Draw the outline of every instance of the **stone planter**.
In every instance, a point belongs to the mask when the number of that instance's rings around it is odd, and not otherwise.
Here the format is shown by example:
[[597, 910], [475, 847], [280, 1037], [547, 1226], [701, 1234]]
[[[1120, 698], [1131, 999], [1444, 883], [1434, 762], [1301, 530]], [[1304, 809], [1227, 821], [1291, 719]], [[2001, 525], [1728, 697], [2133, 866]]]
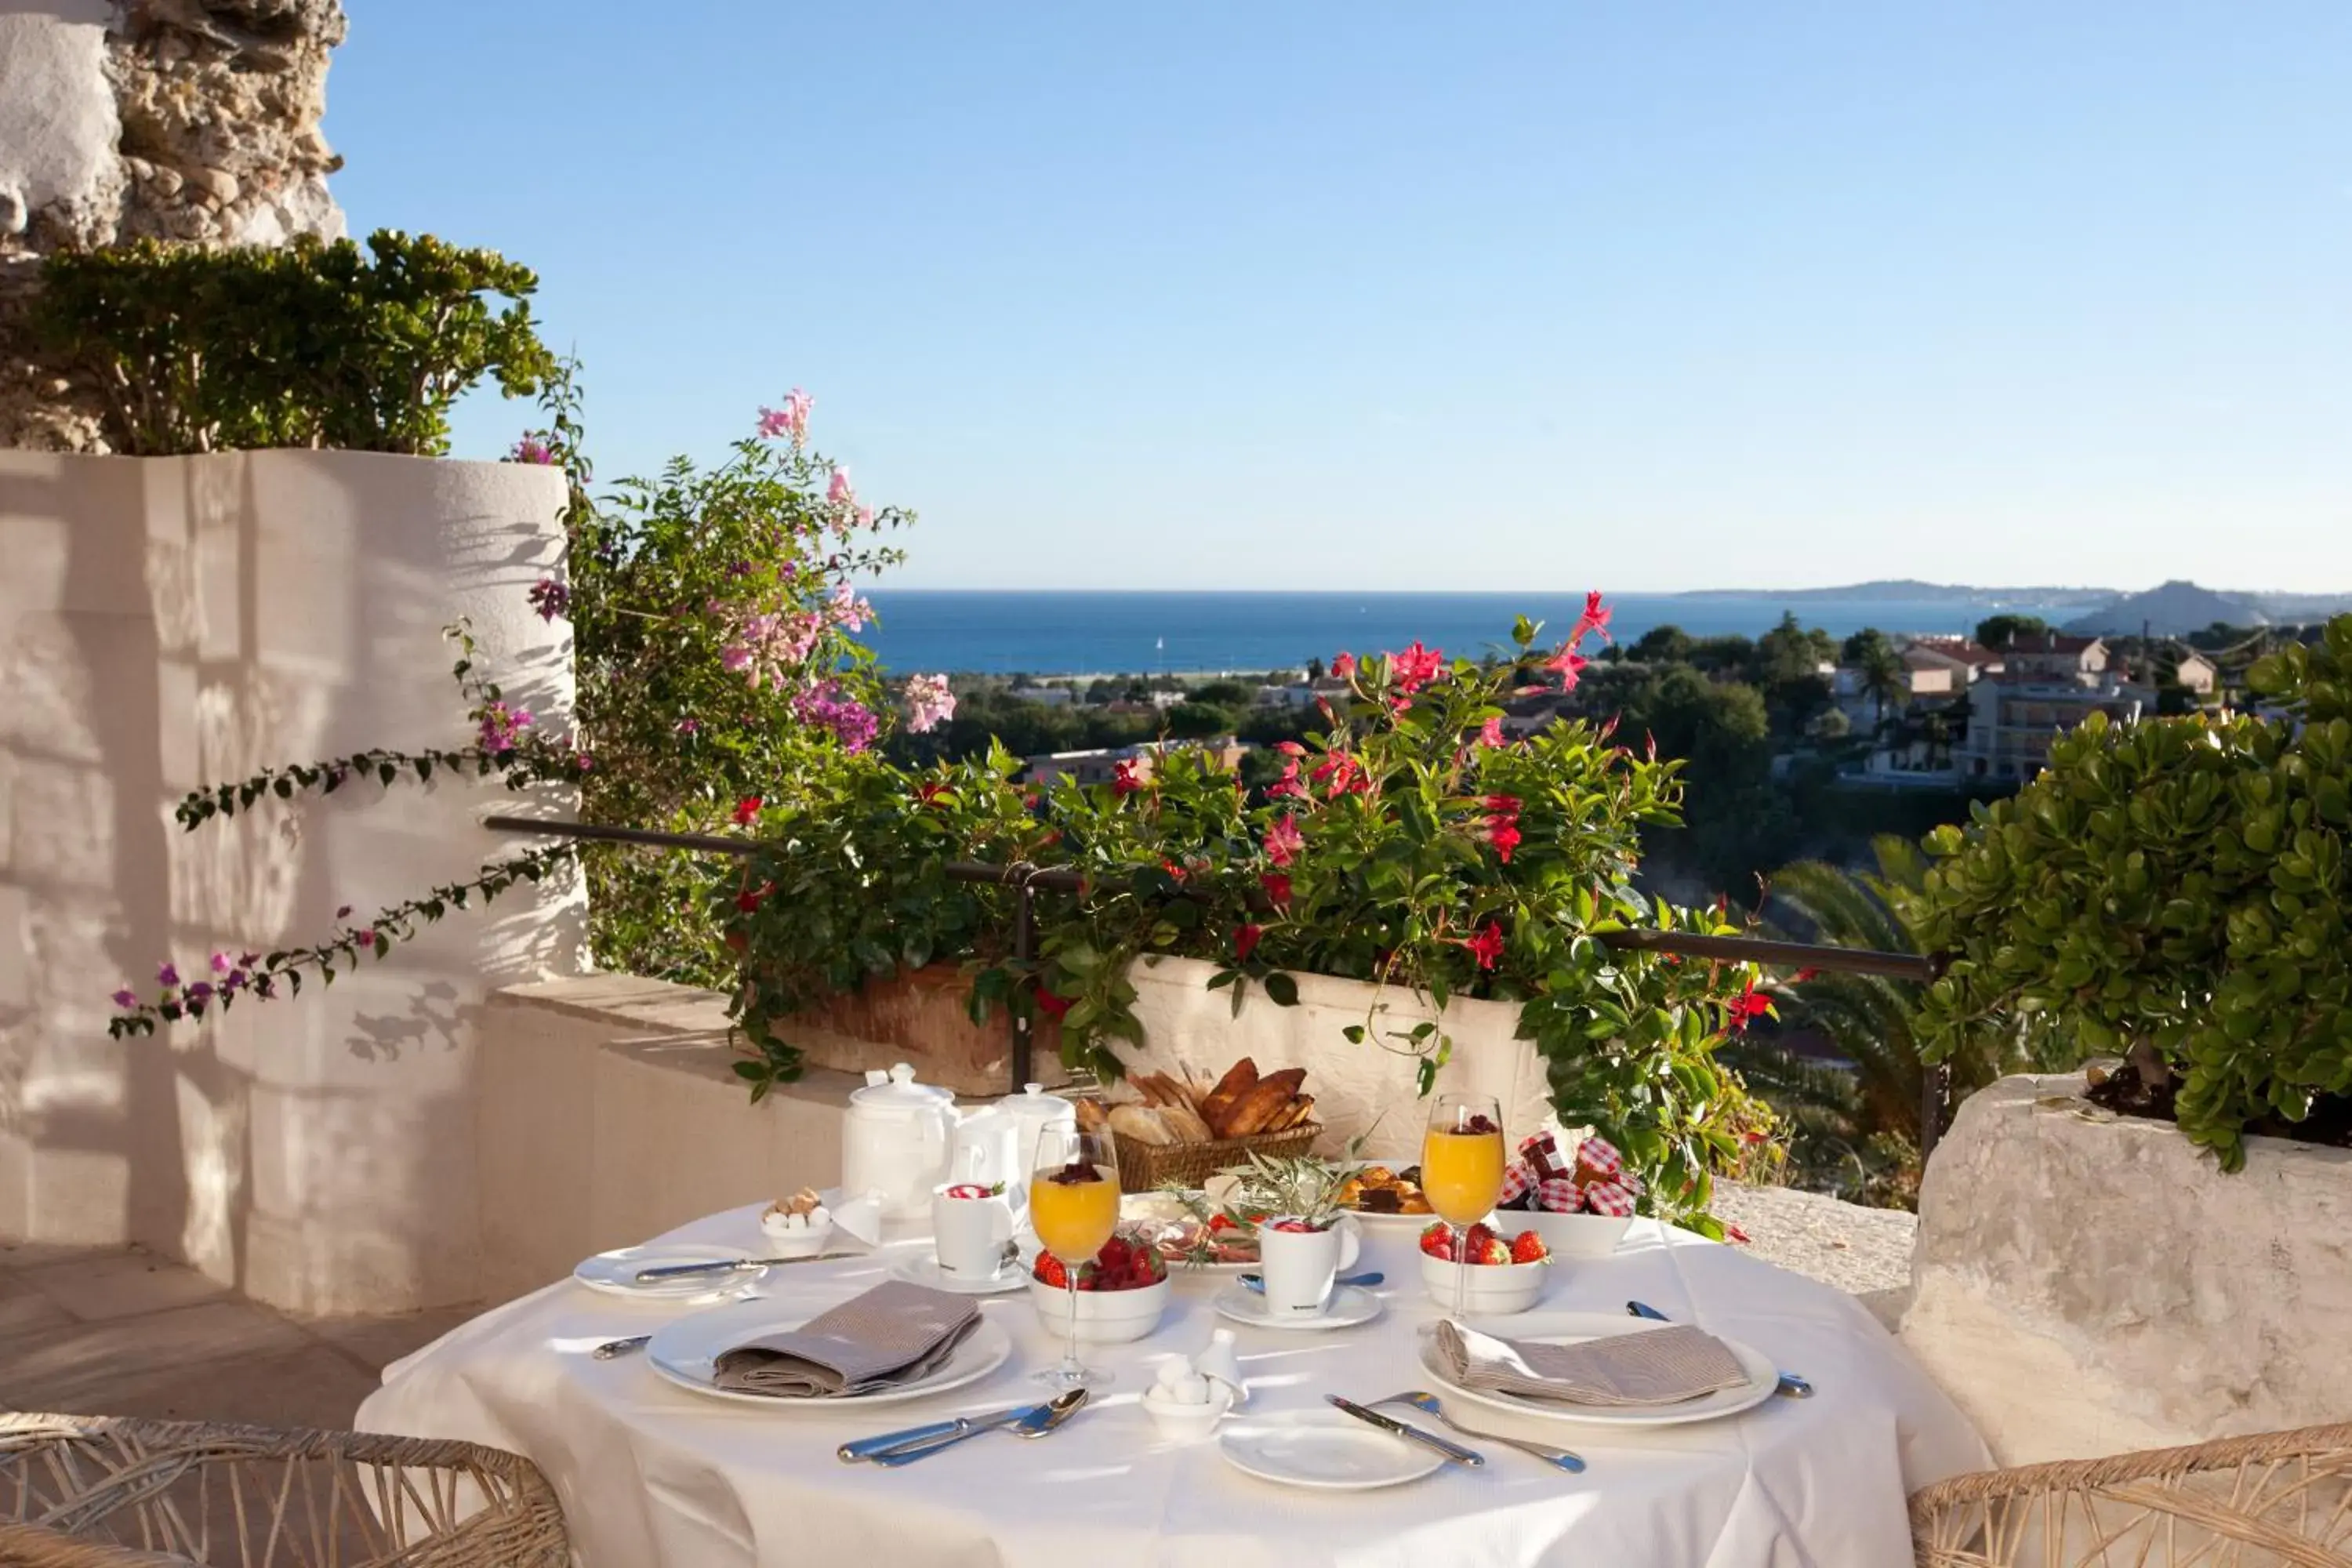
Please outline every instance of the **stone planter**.
[[476, 1147], [470, 1122], [477, 1018], [490, 989], [580, 970], [584, 900], [574, 880], [516, 888], [488, 910], [456, 914], [386, 961], [291, 999], [249, 1003], [150, 1039], [109, 1039], [110, 992], [151, 985], [157, 962], [313, 942], [335, 930], [341, 905], [365, 914], [524, 847], [477, 826], [478, 816], [518, 806], [500, 784], [446, 773], [389, 792], [358, 777], [330, 797], [275, 801], [183, 833], [171, 808], [191, 788], [371, 747], [463, 743], [468, 731], [442, 626], [468, 616], [488, 670], [555, 735], [571, 729], [569, 630], [530, 613], [528, 588], [561, 563], [563, 476], [549, 468], [306, 449], [146, 459], [0, 451], [0, 1237], [150, 1246], [275, 1305], [312, 1312], [391, 1311], [471, 1300], [480, 1292]]
[[[942, 963], [869, 984], [857, 993], [840, 994], [800, 1014], [774, 1032], [802, 1050], [809, 1066], [856, 1074], [905, 1061], [915, 1068], [919, 1080], [945, 1087], [963, 1096], [996, 1096], [1019, 1089], [1012, 1080], [1012, 1026], [1001, 1007], [984, 1026], [972, 1023], [967, 1010], [968, 986], [958, 964]], [[1053, 1089], [1071, 1080], [1059, 1058], [1059, 1026], [1041, 1018], [1034, 1032], [1029, 1079]]]
[[2082, 1100], [2080, 1075], [2009, 1078], [1969, 1099], [1930, 1162], [1922, 1188], [1912, 1290], [1900, 1337], [1979, 1426], [2002, 1464], [2089, 1457], [2352, 1417], [2352, 1151], [2251, 1137], [2243, 1171], [2229, 1175], [2168, 1123], [2116, 1116]]
[[1417, 1096], [1415, 1058], [1374, 1043], [1353, 1044], [1341, 1032], [1351, 1024], [1402, 1033], [1423, 1019], [1435, 1021], [1453, 1040], [1452, 1058], [1438, 1076], [1437, 1089], [1495, 1095], [1513, 1137], [1532, 1131], [1550, 1114], [1546, 1070], [1531, 1042], [1516, 1039], [1518, 1004], [1458, 998], [1439, 1016], [1410, 990], [1317, 974], [1297, 973], [1298, 1005], [1279, 1007], [1254, 985], [1236, 1016], [1230, 991], [1205, 988], [1218, 966], [1202, 961], [1165, 957], [1156, 963], [1138, 961], [1129, 973], [1149, 1045], [1140, 1052], [1120, 1047], [1120, 1056], [1144, 1070], [1186, 1070], [1213, 1079], [1244, 1055], [1254, 1058], [1262, 1071], [1303, 1067], [1330, 1150], [1368, 1131], [1367, 1154], [1394, 1163], [1416, 1163], [1428, 1104]]

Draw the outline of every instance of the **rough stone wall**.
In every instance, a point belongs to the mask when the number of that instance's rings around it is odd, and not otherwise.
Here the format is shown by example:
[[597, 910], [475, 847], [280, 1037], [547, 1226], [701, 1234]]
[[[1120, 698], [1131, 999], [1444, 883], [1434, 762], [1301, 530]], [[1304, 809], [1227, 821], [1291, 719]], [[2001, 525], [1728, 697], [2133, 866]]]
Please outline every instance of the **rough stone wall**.
[[344, 37], [347, 21], [337, 0], [0, 0], [0, 447], [102, 451], [93, 396], [57, 366], [43, 363], [23, 325], [43, 257], [51, 250], [145, 237], [203, 244], [278, 244], [300, 233], [341, 236], [345, 225], [325, 183], [341, 163], [320, 132], [330, 50]]

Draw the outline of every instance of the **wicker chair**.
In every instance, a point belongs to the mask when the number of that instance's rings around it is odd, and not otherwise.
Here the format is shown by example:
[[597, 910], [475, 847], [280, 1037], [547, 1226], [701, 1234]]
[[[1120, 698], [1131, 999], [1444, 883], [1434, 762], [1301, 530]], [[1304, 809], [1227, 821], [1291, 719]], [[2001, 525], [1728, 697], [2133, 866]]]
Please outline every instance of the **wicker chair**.
[[2054, 1462], [1959, 1476], [1921, 1489], [1909, 1501], [1916, 1568], [2352, 1568], [2352, 1425], [2332, 1425], [2088, 1460]]
[[537, 1468], [518, 1455], [472, 1444], [345, 1432], [294, 1430], [110, 1417], [0, 1414], [0, 1564], [15, 1568], [569, 1568], [570, 1551], [558, 1502]]

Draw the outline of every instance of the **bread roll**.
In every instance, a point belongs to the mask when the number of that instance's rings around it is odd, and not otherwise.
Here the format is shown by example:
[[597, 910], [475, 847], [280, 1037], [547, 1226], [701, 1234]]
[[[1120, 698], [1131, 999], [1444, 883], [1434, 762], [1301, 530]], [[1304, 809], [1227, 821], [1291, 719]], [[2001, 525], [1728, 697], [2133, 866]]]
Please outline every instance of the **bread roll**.
[[1099, 1100], [1089, 1098], [1076, 1098], [1074, 1101], [1077, 1124], [1082, 1130], [1099, 1132], [1108, 1127], [1108, 1120], [1105, 1109]]
[[1310, 1119], [1314, 1102], [1312, 1095], [1296, 1095], [1279, 1113], [1268, 1131], [1288, 1131], [1302, 1125]]
[[1247, 1137], [1267, 1130], [1274, 1118], [1288, 1106], [1305, 1079], [1305, 1069], [1293, 1068], [1261, 1078], [1250, 1090], [1236, 1101], [1223, 1129], [1223, 1135], [1230, 1138]]
[[1228, 1127], [1233, 1109], [1241, 1097], [1255, 1087], [1259, 1075], [1254, 1058], [1245, 1057], [1233, 1065], [1204, 1099], [1199, 1109], [1200, 1115], [1220, 1138], [1231, 1135]]

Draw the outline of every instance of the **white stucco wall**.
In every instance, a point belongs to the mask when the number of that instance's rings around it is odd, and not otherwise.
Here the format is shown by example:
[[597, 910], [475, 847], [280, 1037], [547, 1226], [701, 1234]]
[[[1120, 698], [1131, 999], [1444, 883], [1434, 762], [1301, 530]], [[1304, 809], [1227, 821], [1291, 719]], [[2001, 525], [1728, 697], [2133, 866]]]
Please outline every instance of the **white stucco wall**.
[[441, 776], [428, 789], [366, 784], [184, 832], [170, 813], [188, 789], [371, 746], [463, 743], [467, 730], [441, 627], [470, 616], [489, 669], [555, 733], [570, 730], [569, 631], [530, 613], [525, 594], [560, 555], [561, 475], [543, 468], [327, 451], [140, 459], [0, 452], [0, 1237], [153, 1246], [272, 1303], [310, 1311], [383, 1310], [476, 1299], [481, 1272], [473, 1119], [477, 1017], [488, 989], [579, 969], [584, 904], [577, 887], [519, 888], [487, 912], [461, 913], [358, 976], [136, 1041], [108, 1038], [109, 994], [126, 982], [145, 992], [164, 956], [193, 974], [208, 953], [317, 941], [346, 903], [364, 914], [519, 847], [474, 821], [517, 800], [497, 785]]
[[1181, 1069], [1214, 1079], [1244, 1055], [1253, 1058], [1262, 1073], [1297, 1066], [1307, 1070], [1306, 1087], [1333, 1151], [1349, 1139], [1368, 1132], [1367, 1156], [1416, 1163], [1430, 1103], [1417, 1094], [1418, 1059], [1406, 1050], [1347, 1040], [1343, 1029], [1363, 1025], [1376, 1037], [1385, 1032], [1406, 1033], [1425, 1017], [1438, 1022], [1453, 1041], [1451, 1058], [1439, 1074], [1434, 1092], [1483, 1092], [1496, 1097], [1512, 1137], [1532, 1132], [1550, 1113], [1546, 1069], [1530, 1042], [1516, 1039], [1518, 1004], [1467, 999], [1454, 1001], [1441, 1017], [1409, 990], [1307, 973], [1297, 973], [1298, 1005], [1279, 1007], [1254, 985], [1236, 1016], [1230, 991], [1205, 988], [1216, 967], [1200, 960], [1172, 959], [1135, 963], [1129, 973], [1138, 994], [1134, 1010], [1149, 1042], [1141, 1052], [1119, 1046], [1120, 1055], [1143, 1071]]

